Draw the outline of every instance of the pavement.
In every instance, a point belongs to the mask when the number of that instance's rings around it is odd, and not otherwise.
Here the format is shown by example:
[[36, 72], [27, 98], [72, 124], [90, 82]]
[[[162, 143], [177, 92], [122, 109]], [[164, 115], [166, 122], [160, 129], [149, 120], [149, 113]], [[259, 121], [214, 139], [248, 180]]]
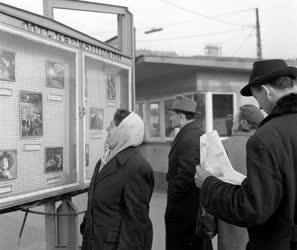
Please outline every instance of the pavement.
[[[4, 214], [0, 214], [0, 250], [46, 250], [45, 245], [45, 223], [43, 215], [29, 214], [28, 216], [21, 240], [18, 246], [18, 237], [25, 212], [18, 211], [12, 213]], [[166, 203], [166, 193], [163, 191], [155, 191], [152, 198], [150, 206], [150, 215], [153, 225], [154, 234], [153, 245], [153, 250], [165, 250], [165, 232], [164, 215]], [[86, 209], [87, 199], [86, 193], [73, 198], [73, 203], [77, 206], [78, 211], [82, 211]], [[37, 211], [44, 211], [44, 207], [38, 207], [33, 209]], [[83, 216], [79, 215], [79, 224], [81, 221]], [[216, 239], [212, 242], [216, 245]], [[213, 250], [217, 250], [215, 246]], [[81, 245], [81, 238], [80, 243]]]

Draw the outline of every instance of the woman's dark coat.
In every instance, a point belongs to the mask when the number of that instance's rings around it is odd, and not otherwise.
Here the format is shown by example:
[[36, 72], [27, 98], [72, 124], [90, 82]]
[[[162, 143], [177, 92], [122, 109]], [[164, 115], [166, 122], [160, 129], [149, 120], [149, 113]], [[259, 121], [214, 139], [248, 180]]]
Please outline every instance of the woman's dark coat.
[[240, 186], [227, 184], [214, 177], [208, 177], [204, 182], [201, 191], [201, 200], [208, 212], [225, 221], [237, 225], [247, 227], [249, 234], [249, 241], [247, 249], [258, 250], [286, 250], [297, 249], [297, 226], [293, 226], [297, 221], [297, 212], [296, 208], [297, 196], [297, 94], [291, 94], [280, 99], [271, 114], [265, 118], [256, 132], [249, 140], [246, 147], [247, 155], [247, 177]]
[[100, 160], [97, 162], [91, 182], [88, 195], [88, 209], [81, 227], [81, 232], [83, 236], [82, 250], [151, 250], [152, 244], [152, 225], [149, 216], [149, 204], [152, 195], [154, 183], [153, 171], [151, 167], [135, 147], [129, 147], [119, 153], [105, 165], [99, 173]]

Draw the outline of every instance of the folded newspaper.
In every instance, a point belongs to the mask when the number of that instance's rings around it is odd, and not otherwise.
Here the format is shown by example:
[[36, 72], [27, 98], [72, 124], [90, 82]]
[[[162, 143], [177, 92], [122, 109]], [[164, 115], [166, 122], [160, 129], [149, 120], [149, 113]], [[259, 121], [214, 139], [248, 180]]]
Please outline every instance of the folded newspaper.
[[206, 133], [200, 137], [200, 162], [203, 164], [199, 165], [204, 168], [214, 176], [226, 182], [237, 185], [240, 185], [242, 181], [246, 178], [246, 176], [234, 170], [230, 162], [223, 145], [216, 130]]

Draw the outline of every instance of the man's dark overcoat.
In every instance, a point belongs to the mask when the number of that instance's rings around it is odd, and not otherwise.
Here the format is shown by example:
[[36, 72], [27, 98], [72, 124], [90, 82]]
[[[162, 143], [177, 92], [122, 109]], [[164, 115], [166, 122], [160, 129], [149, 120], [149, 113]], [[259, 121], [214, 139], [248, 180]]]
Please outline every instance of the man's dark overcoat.
[[153, 191], [154, 182], [153, 171], [150, 165], [135, 147], [130, 147], [120, 152], [104, 166], [98, 174], [98, 172], [101, 160], [97, 162], [91, 182], [88, 194], [88, 208], [81, 226], [81, 232], [83, 236], [82, 250], [151, 250], [152, 244], [152, 224], [149, 215], [149, 205]]
[[249, 241], [247, 249], [258, 250], [286, 250], [297, 249], [297, 226], [293, 226], [297, 221], [297, 206], [296, 208], [297, 197], [297, 94], [290, 94], [280, 99], [277, 103], [274, 109], [262, 122], [260, 127], [252, 137], [248, 140], [246, 148], [247, 154], [247, 178], [242, 182], [241, 186], [227, 184], [212, 176], [207, 178], [204, 182], [201, 191], [201, 202], [207, 210], [215, 216], [230, 223], [248, 228], [249, 236]]
[[169, 166], [167, 176], [168, 185], [167, 194], [167, 203], [165, 215], [166, 237], [166, 250], [173, 250], [196, 249], [202, 249], [203, 244], [211, 244], [210, 240], [206, 239], [203, 243], [203, 240], [195, 237], [195, 224], [197, 212], [199, 204], [199, 190], [195, 185], [194, 179], [195, 171], [195, 166], [200, 163], [200, 138], [202, 132], [197, 121], [193, 121], [184, 126], [175, 137], [169, 155]]

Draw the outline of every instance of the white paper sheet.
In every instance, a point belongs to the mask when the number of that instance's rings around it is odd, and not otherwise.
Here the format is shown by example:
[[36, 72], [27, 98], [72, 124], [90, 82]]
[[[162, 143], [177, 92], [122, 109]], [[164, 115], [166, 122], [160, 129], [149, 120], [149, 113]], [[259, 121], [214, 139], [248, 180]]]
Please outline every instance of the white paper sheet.
[[214, 176], [226, 182], [237, 185], [240, 185], [242, 181], [246, 178], [246, 176], [234, 170], [230, 162], [223, 145], [216, 130], [206, 133], [200, 137], [200, 162], [202, 163], [200, 166], [205, 168], [208, 171]]

